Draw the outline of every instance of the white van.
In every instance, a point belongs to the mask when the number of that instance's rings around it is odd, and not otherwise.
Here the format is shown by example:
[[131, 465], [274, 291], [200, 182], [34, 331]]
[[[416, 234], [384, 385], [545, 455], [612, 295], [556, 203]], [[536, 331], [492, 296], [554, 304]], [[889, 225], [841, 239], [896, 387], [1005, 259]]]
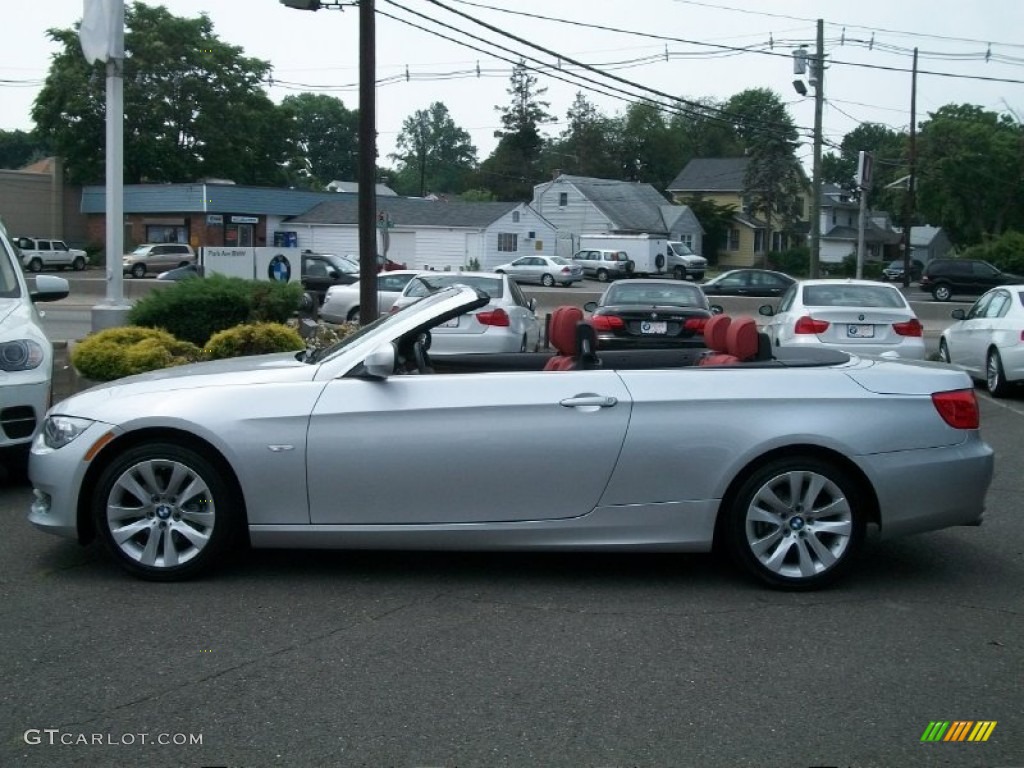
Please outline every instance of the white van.
[[664, 275], [682, 279], [703, 280], [707, 264], [706, 260], [696, 255], [680, 241], [670, 241], [665, 238], [648, 234], [585, 234], [580, 236], [580, 250], [625, 251], [633, 265], [632, 276], [643, 277]]

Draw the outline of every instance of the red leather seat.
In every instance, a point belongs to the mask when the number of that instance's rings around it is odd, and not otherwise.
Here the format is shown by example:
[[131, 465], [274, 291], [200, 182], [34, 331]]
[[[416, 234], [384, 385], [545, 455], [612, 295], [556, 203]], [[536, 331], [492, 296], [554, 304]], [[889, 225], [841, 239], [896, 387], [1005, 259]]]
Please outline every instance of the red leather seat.
[[583, 320], [584, 314], [578, 307], [564, 306], [558, 308], [553, 312], [549, 332], [549, 342], [556, 349], [557, 354], [546, 362], [544, 371], [563, 371], [576, 369], [578, 363], [577, 324]]
[[698, 360], [698, 366], [729, 365], [740, 361], [729, 351], [728, 340], [728, 334], [732, 324], [732, 319], [729, 315], [719, 314], [710, 318], [705, 325], [703, 331], [706, 345], [711, 352]]
[[729, 326], [726, 336], [727, 352], [737, 358], [737, 362], [745, 362], [757, 359], [759, 350], [758, 328], [755, 319], [751, 317], [741, 317], [735, 319]]

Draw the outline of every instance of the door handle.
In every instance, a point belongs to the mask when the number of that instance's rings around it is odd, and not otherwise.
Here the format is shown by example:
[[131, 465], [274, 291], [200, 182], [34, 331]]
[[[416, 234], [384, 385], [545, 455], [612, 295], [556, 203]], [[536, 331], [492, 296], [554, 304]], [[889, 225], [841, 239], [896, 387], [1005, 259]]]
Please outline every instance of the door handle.
[[603, 396], [592, 394], [582, 394], [576, 396], [564, 399], [560, 401], [560, 405], [567, 407], [577, 407], [606, 408], [615, 406], [618, 402], [617, 398], [610, 396]]

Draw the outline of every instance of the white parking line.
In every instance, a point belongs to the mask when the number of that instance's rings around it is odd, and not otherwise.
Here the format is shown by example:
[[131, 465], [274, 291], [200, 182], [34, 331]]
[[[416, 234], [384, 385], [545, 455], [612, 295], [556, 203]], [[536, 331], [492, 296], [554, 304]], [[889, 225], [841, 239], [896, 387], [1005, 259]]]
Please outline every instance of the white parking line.
[[976, 390], [979, 397], [989, 401], [993, 404], [1022, 416], [1024, 416], [1024, 404], [1016, 401], [1008, 401], [994, 398], [988, 393], [980, 390]]

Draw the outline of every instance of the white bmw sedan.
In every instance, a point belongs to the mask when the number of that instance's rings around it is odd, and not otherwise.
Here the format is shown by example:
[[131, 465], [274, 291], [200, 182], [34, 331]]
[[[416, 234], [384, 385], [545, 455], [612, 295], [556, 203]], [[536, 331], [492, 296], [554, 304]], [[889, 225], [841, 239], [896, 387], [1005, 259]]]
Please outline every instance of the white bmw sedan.
[[777, 309], [770, 305], [760, 307], [760, 314], [768, 317], [763, 329], [776, 347], [823, 347], [847, 351], [861, 355], [881, 355], [886, 353], [907, 359], [920, 360], [926, 356], [922, 325], [902, 293], [894, 286], [866, 280], [819, 279], [802, 281], [791, 286], [781, 297]]
[[952, 316], [956, 321], [942, 332], [939, 347], [940, 359], [965, 371], [975, 379], [984, 379], [991, 394], [996, 397], [1003, 397], [1010, 393], [1011, 389], [1024, 380], [1024, 285], [1009, 285], [993, 289], [981, 296], [967, 312], [962, 309], [953, 310]]

